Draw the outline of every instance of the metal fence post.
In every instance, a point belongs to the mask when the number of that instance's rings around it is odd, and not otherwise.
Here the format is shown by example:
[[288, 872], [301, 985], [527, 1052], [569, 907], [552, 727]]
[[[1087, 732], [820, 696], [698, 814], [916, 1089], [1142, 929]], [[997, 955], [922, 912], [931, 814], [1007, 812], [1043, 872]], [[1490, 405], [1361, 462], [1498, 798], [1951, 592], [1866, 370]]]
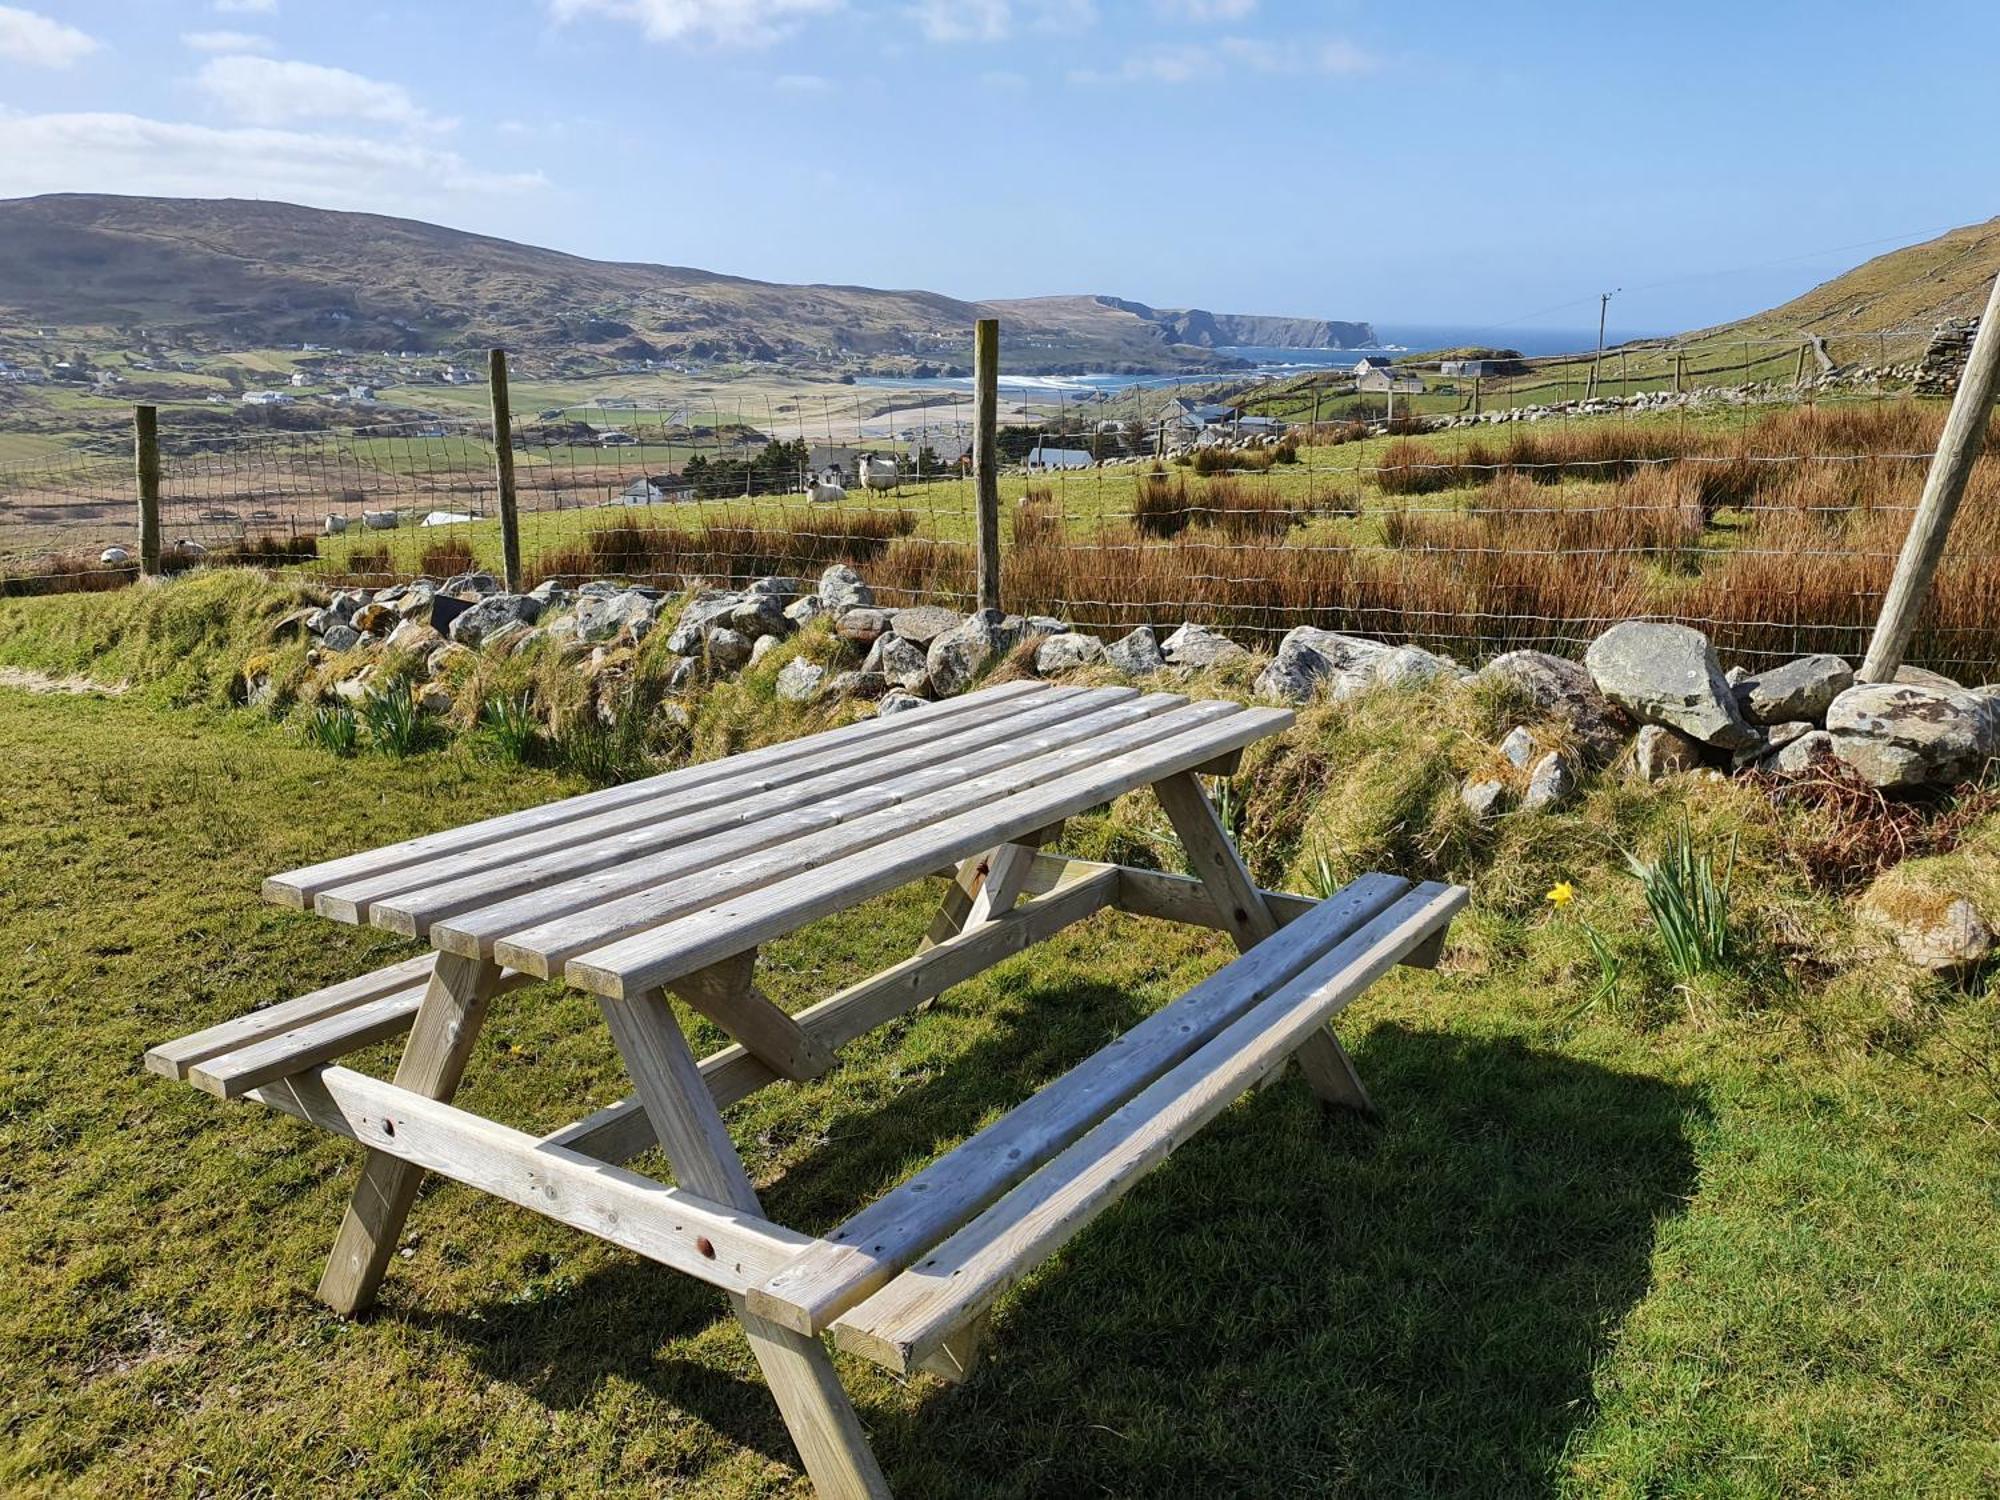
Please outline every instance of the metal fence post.
[[142, 404], [133, 408], [136, 492], [139, 515], [139, 556], [141, 576], [156, 577], [161, 573], [160, 502], [161, 475], [156, 405]]
[[502, 545], [502, 561], [505, 589], [511, 593], [521, 592], [522, 572], [506, 354], [503, 348], [492, 348], [489, 354], [489, 385], [494, 439], [495, 471]]
[[997, 319], [978, 319], [974, 333], [974, 486], [977, 521], [977, 608], [982, 612], [1002, 612], [997, 439], [997, 393], [999, 362], [999, 327]]
[[1971, 471], [1981, 452], [2000, 377], [2000, 278], [1996, 278], [1964, 369], [1863, 664], [1858, 675], [1860, 681], [1877, 683], [1894, 680], [1937, 570]]

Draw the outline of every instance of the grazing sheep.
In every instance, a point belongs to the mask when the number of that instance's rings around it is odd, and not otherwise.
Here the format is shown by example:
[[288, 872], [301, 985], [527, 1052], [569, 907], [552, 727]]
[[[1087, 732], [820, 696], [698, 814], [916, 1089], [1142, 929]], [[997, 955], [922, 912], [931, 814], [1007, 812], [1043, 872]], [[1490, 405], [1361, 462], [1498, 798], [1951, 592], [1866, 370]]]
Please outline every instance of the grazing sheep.
[[208, 548], [192, 538], [183, 537], [175, 541], [171, 550], [178, 556], [193, 559], [198, 559], [206, 556]]
[[119, 565], [131, 561], [131, 554], [126, 548], [114, 545], [103, 550], [99, 559], [101, 565]]
[[397, 529], [400, 522], [399, 512], [392, 510], [363, 510], [362, 517], [364, 527], [373, 530]]
[[874, 456], [862, 456], [857, 462], [858, 476], [867, 490], [889, 490], [897, 487], [900, 477], [899, 466], [894, 458]]
[[344, 534], [348, 528], [348, 519], [342, 515], [329, 513], [324, 518], [322, 534], [328, 536], [334, 536]]
[[811, 503], [838, 503], [846, 499], [846, 491], [839, 483], [823, 480], [817, 480], [812, 483], [809, 493]]

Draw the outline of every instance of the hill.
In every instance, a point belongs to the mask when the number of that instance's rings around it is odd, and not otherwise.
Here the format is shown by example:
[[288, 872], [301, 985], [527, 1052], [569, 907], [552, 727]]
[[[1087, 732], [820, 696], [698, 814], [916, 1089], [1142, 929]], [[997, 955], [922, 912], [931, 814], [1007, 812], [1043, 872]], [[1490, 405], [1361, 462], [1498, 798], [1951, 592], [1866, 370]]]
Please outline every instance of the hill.
[[1369, 340], [1368, 325], [1153, 308], [1114, 297], [1051, 297], [982, 304], [924, 291], [770, 283], [678, 266], [598, 261], [416, 221], [267, 202], [65, 194], [0, 201], [0, 328], [117, 331], [209, 348], [269, 347], [309, 341], [356, 349], [458, 352], [498, 342], [549, 360], [648, 358], [769, 361], [824, 370], [965, 363], [971, 322], [988, 313], [1008, 319], [1008, 366], [1030, 370], [1226, 368], [1232, 361], [1211, 351], [1234, 342], [1313, 347]]
[[1926, 329], [1946, 318], [1978, 316], [2000, 269], [2000, 217], [1958, 228], [1930, 240], [1880, 255], [1777, 307], [1690, 337], [1816, 333], [1824, 336]]

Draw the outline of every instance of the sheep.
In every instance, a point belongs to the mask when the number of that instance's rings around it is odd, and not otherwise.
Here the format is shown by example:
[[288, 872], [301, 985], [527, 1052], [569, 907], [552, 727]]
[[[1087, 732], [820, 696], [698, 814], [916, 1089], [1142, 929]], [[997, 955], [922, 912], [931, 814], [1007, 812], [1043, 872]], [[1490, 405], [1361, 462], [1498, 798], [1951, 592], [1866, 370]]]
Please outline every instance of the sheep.
[[324, 518], [322, 534], [328, 536], [337, 536], [345, 533], [349, 524], [347, 517], [342, 515], [329, 513]]
[[99, 560], [101, 565], [112, 566], [124, 564], [130, 561], [131, 555], [127, 549], [121, 546], [114, 545], [104, 549], [101, 553]]
[[889, 490], [897, 487], [900, 479], [900, 471], [896, 460], [892, 457], [865, 455], [857, 461], [858, 476], [867, 490]]
[[809, 498], [812, 503], [838, 503], [846, 499], [846, 491], [840, 484], [825, 480], [814, 480], [809, 491]]

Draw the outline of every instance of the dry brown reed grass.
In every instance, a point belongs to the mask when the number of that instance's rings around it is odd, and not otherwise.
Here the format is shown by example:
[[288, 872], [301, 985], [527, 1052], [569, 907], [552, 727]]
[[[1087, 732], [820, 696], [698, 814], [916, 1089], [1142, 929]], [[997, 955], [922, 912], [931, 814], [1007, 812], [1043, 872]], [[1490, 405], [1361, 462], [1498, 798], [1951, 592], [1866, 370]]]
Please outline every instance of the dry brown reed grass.
[[531, 582], [547, 578], [642, 577], [667, 578], [742, 578], [813, 571], [834, 562], [869, 563], [882, 558], [896, 540], [910, 538], [918, 519], [911, 511], [808, 510], [800, 508], [705, 514], [689, 525], [617, 523], [586, 532], [575, 541], [539, 555], [530, 570]]

